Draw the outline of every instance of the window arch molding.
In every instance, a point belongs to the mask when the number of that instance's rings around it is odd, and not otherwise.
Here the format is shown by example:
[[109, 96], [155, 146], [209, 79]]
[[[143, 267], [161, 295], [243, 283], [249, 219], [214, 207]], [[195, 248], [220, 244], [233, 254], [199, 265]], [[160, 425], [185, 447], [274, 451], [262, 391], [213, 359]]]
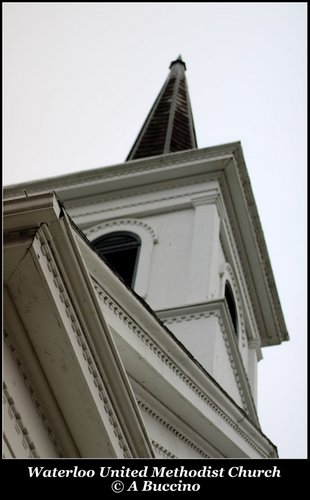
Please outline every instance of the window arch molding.
[[123, 231], [135, 234], [140, 238], [141, 244], [136, 273], [134, 289], [141, 297], [146, 298], [147, 293], [153, 247], [158, 242], [154, 229], [142, 220], [136, 219], [127, 219], [118, 219], [102, 223], [84, 230], [84, 232], [90, 241], [92, 242], [105, 235]]
[[[232, 268], [230, 264], [226, 262], [226, 263], [221, 266], [220, 271], [221, 284], [220, 295], [223, 299], [227, 298], [227, 289], [231, 293], [235, 309], [236, 319], [236, 325], [238, 339], [244, 337], [245, 333], [245, 328], [241, 297], [239, 290]], [[230, 312], [231, 314], [231, 307]]]

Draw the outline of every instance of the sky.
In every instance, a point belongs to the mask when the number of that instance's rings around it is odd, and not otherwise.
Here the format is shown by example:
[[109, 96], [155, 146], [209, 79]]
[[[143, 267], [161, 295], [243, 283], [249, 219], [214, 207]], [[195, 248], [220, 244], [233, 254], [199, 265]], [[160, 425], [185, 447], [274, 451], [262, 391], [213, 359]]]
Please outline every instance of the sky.
[[187, 66], [187, 78], [199, 148], [241, 141], [287, 327], [291, 340], [280, 345], [263, 349], [263, 359], [258, 366], [258, 412], [263, 432], [277, 445], [280, 458], [307, 458], [307, 358], [307, 306], [306, 157], [306, 54], [307, 2], [265, 3], [197, 3], [193, 2], [159, 3], [83, 3], [26, 3], [3, 2], [3, 184], [7, 185], [116, 164], [124, 161], [169, 71], [170, 62], [181, 54]]

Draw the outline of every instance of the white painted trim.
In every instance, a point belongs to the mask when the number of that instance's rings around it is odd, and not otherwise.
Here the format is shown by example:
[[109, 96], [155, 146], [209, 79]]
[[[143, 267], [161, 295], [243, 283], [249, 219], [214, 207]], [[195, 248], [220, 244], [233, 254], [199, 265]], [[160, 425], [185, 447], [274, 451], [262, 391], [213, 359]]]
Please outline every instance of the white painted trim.
[[[153, 395], [136, 380], [131, 379], [140, 408], [169, 432], [175, 436], [180, 441], [193, 450], [201, 458], [224, 458], [224, 456], [213, 446], [200, 435], [192, 425], [192, 421], [186, 422], [180, 419], [177, 412], [172, 412], [170, 408], [160, 402], [154, 393]], [[172, 454], [172, 449], [169, 450]]]
[[[186, 435], [176, 428], [161, 415], [157, 412], [148, 404], [138, 399], [138, 403], [140, 408], [146, 413], [150, 415], [152, 419], [156, 421], [178, 439], [191, 448], [195, 451], [200, 458], [212, 458], [208, 454], [189, 439]], [[177, 458], [179, 457], [174, 457]]]
[[222, 299], [195, 304], [183, 307], [157, 311], [158, 315], [164, 323], [168, 325], [175, 322], [180, 322], [201, 319], [199, 318], [214, 316], [218, 319], [224, 341], [227, 354], [235, 379], [245, 412], [249, 415], [253, 422], [259, 427], [259, 423], [256, 410], [254, 399], [251, 392], [251, 388], [238, 346], [238, 343], [227, 306], [223, 297]]
[[233, 297], [236, 309], [237, 319], [237, 334], [238, 344], [240, 344], [240, 340], [245, 334], [245, 327], [242, 308], [241, 299], [238, 286], [237, 281], [233, 272], [232, 268], [229, 263], [226, 262], [225, 264], [221, 265], [219, 272], [220, 278], [220, 298], [225, 299], [225, 293], [226, 283], [229, 284], [233, 294]]
[[89, 228], [83, 231], [92, 242], [101, 236], [122, 230], [136, 234], [141, 239], [141, 245], [136, 270], [136, 274], [134, 288], [137, 294], [146, 299], [148, 284], [151, 266], [151, 262], [153, 247], [158, 241], [154, 229], [142, 220], [138, 219], [127, 218], [125, 219], [117, 219], [108, 221]]
[[233, 143], [208, 148], [183, 152], [127, 162], [119, 165], [71, 174], [54, 178], [7, 187], [4, 194], [6, 198], [21, 196], [26, 189], [28, 193], [57, 190], [58, 194], [70, 205], [70, 201], [100, 196], [110, 193], [125, 192], [130, 189], [154, 185], [186, 178], [190, 181], [195, 177], [207, 173], [211, 175], [224, 173], [221, 188], [232, 224], [240, 234], [237, 239], [240, 247], [240, 254], [243, 266], [249, 268], [249, 286], [252, 296], [255, 311], [259, 320], [262, 345], [273, 345], [289, 339], [276, 287], [265, 241], [256, 206], [240, 143]]
[[[9, 392], [5, 381], [3, 381], [3, 407], [4, 427], [3, 431], [5, 440], [12, 445], [12, 451], [18, 452], [15, 448], [18, 441], [19, 448], [24, 449], [25, 456], [27, 454], [29, 455], [24, 457], [19, 455], [17, 458], [40, 458], [39, 454], [33, 439], [23, 421], [23, 413], [19, 407], [17, 407], [16, 403]], [[14, 433], [14, 437], [13, 442], [11, 442], [13, 437], [12, 432]]]
[[[115, 397], [126, 422], [128, 414], [128, 392], [122, 392], [124, 386], [131, 387], [124, 373], [116, 370], [116, 366], [123, 367], [120, 359], [114, 356], [118, 353], [105, 321], [102, 308], [97, 298], [89, 274], [94, 275], [99, 283], [112, 309], [124, 326], [122, 334], [126, 334], [127, 342], [140, 342], [140, 335], [143, 335], [143, 341], [149, 349], [147, 358], [143, 361], [151, 364], [162, 379], [168, 378], [166, 388], [172, 387], [179, 402], [191, 412], [191, 419], [195, 418], [197, 413], [196, 429], [201, 435], [206, 434], [206, 423], [212, 423], [214, 430], [218, 430], [231, 445], [235, 445], [242, 456], [274, 456], [276, 452], [272, 444], [246, 416], [241, 410], [191, 357], [182, 345], [162, 325], [137, 297], [129, 290], [124, 285], [89, 247], [85, 241], [71, 228], [69, 220], [65, 217], [49, 226], [50, 232], [46, 231], [47, 248], [40, 249], [47, 252], [48, 277], [46, 286], [50, 286], [52, 280], [58, 277], [53, 274], [55, 261], [59, 268], [59, 272], [67, 288], [67, 295], [73, 302], [73, 313], [78, 314], [78, 318], [82, 323], [83, 331], [94, 355], [102, 359], [102, 373], [106, 368], [106, 360], [110, 362], [108, 377], [111, 393], [115, 385], [120, 388]], [[129, 420], [131, 428], [128, 432], [140, 428], [132, 423], [132, 407]], [[72, 319], [71, 303], [66, 308], [65, 314]], [[35, 262], [38, 268], [42, 264]], [[138, 356], [136, 362], [141, 363]], [[120, 394], [125, 400], [120, 400]]]
[[[48, 437], [54, 449], [57, 456], [61, 458], [64, 456], [62, 448], [57, 440], [47, 417], [42, 407], [40, 400], [35, 392], [23, 365], [10, 337], [7, 332], [4, 332], [4, 339], [13, 360], [16, 365], [24, 383], [24, 387], [25, 387], [29, 395], [33, 401], [37, 412]], [[29, 444], [31, 441], [28, 440], [29, 447], [34, 450], [33, 453], [33, 457], [40, 457], [39, 452]], [[40, 375], [40, 382], [45, 383], [43, 371]], [[62, 436], [66, 442], [68, 440], [66, 435], [64, 437], [62, 432]], [[25, 429], [26, 430], [25, 426], [20, 425], [21, 429]], [[57, 425], [57, 421], [53, 420], [53, 424]], [[49, 386], [47, 391], [50, 391]], [[9, 401], [10, 405], [14, 403], [12, 403]], [[7, 362], [5, 359], [4, 364]], [[20, 414], [19, 410], [17, 413]], [[72, 446], [71, 451], [72, 453]]]
[[[147, 330], [141, 328], [140, 323], [146, 325], [150, 321], [143, 314], [139, 315], [139, 323], [134, 318], [139, 311], [120, 307], [119, 302], [114, 301], [107, 291], [94, 282], [94, 286], [100, 298], [121, 321], [126, 324], [130, 332], [141, 342], [150, 349], [150, 357], [158, 360], [171, 371], [171, 379], [176, 374], [183, 387], [182, 393], [186, 394], [189, 388], [194, 399], [199, 398], [205, 407], [204, 415], [210, 417], [209, 411], [214, 412], [214, 417], [222, 419], [231, 428], [237, 431], [241, 438], [261, 457], [270, 456], [257, 443], [256, 439], [249, 438], [248, 431], [244, 432], [239, 425], [239, 421], [246, 423], [244, 416], [237, 418], [238, 424], [236, 426], [235, 417], [228, 417], [232, 408], [228, 409], [231, 403], [235, 408], [239, 408], [233, 401], [227, 398], [214, 382], [206, 378], [206, 372], [203, 372], [202, 367], [192, 364], [184, 347], [182, 353], [179, 345], [175, 342], [174, 338], [161, 329], [161, 336], [157, 325], [149, 326]], [[222, 329], [226, 336], [226, 348], [229, 348], [231, 363], [232, 361], [240, 390], [246, 392], [246, 402], [249, 406], [249, 413], [258, 433], [262, 436], [258, 428], [258, 422], [255, 408], [247, 381], [243, 376], [239, 377], [239, 373], [244, 373], [244, 367], [236, 344], [235, 335], [229, 328], [228, 313], [225, 307], [218, 300], [217, 304], [221, 307], [225, 325], [222, 322]], [[158, 367], [159, 373], [166, 373], [165, 378], [168, 374], [165, 370]], [[126, 332], [126, 340], [132, 345]], [[183, 405], [186, 404], [183, 396]], [[229, 336], [225, 333], [229, 330]], [[234, 360], [238, 360], [236, 366]], [[203, 435], [201, 428], [199, 432]], [[199, 310], [201, 305], [197, 305]], [[152, 332], [152, 336], [147, 332]]]
[[193, 228], [189, 279], [188, 288], [188, 303], [198, 302], [214, 298], [215, 291], [214, 286], [216, 282], [216, 269], [218, 254], [219, 242], [220, 222], [219, 213], [216, 202], [218, 198], [218, 189], [213, 189], [204, 196], [196, 196], [191, 199], [195, 211]]
[[[23, 375], [24, 383], [35, 402], [38, 411], [43, 421], [50, 436], [51, 441], [55, 443], [61, 443], [61, 448], [57, 445], [60, 450], [60, 455], [75, 458], [80, 457], [71, 435], [68, 431], [65, 421], [49, 384], [27, 333], [21, 317], [18, 313], [6, 286], [3, 291], [4, 325], [5, 330], [4, 337], [7, 342], [13, 357], [17, 364], [19, 372]], [[40, 405], [44, 402], [44, 410]], [[50, 421], [53, 425], [48, 425]]]
[[[60, 244], [56, 251], [61, 253], [62, 265], [67, 267], [70, 273], [71, 294], [74, 294], [76, 303], [85, 324], [85, 331], [98, 367], [100, 371], [108, 381], [109, 391], [113, 396], [115, 403], [114, 409], [118, 414], [120, 422], [127, 422], [122, 427], [122, 432], [126, 439], [133, 457], [154, 458], [154, 453], [131, 386], [125, 371], [119, 354], [114, 343], [109, 327], [103, 315], [97, 299], [85, 261], [79, 247], [78, 242], [81, 238], [73, 229], [66, 214], [61, 223], [61, 231], [63, 239], [66, 243], [66, 249]], [[114, 279], [129, 293], [124, 284], [112, 273]], [[92, 250], [93, 255], [99, 259], [101, 265], [110, 270]], [[91, 307], [93, 314], [89, 314]], [[106, 335], [101, 335], [104, 330]], [[52, 251], [56, 252], [55, 246]]]

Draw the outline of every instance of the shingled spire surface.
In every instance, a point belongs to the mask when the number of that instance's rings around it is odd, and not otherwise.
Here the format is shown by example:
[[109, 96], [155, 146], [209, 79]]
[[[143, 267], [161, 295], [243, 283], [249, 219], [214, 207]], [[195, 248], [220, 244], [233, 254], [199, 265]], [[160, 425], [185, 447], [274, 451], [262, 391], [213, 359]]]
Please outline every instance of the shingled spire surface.
[[188, 90], [185, 73], [187, 67], [180, 56], [170, 64], [170, 72], [142, 128], [126, 160], [127, 161], [135, 159], [143, 158], [197, 148], [197, 143], [192, 113]]

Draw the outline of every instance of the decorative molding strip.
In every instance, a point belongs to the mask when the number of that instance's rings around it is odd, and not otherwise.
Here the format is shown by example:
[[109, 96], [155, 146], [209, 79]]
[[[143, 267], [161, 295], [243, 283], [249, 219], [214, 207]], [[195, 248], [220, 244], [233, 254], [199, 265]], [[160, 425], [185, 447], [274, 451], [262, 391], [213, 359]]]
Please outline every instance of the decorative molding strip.
[[180, 323], [185, 321], [198, 320], [202, 318], [206, 318], [210, 316], [211, 315], [210, 311], [203, 311], [205, 312], [189, 313], [172, 316], [168, 318], [162, 318], [161, 320], [165, 325], [176, 323]]
[[222, 335], [223, 335], [224, 342], [225, 344], [226, 350], [230, 363], [234, 376], [241, 398], [242, 403], [244, 411], [249, 415], [249, 410], [246, 401], [244, 393], [240, 379], [239, 371], [237, 369], [232, 351], [231, 352], [230, 344], [226, 330], [220, 314], [218, 313], [214, 315], [216, 315], [218, 319]]
[[156, 441], [152, 440], [152, 444], [155, 449], [161, 457], [166, 458], [178, 458], [178, 457], [174, 455], [168, 450], [158, 443]]
[[61, 301], [64, 305], [66, 314], [70, 321], [72, 330], [76, 341], [82, 353], [89, 372], [92, 377], [93, 383], [97, 391], [102, 402], [105, 413], [107, 414], [114, 433], [118, 441], [119, 446], [122, 451], [124, 458], [131, 458], [131, 454], [127, 445], [126, 439], [121, 428], [107, 392], [104, 386], [104, 383], [97, 369], [96, 364], [92, 355], [71, 301], [64, 284], [51, 250], [42, 230], [41, 229], [36, 232], [36, 237], [39, 241], [42, 254], [47, 261], [47, 266], [54, 279], [54, 285], [58, 292]]
[[103, 223], [90, 228], [83, 231], [89, 237], [92, 233], [96, 233], [100, 231], [103, 231], [108, 228], [113, 228], [119, 226], [131, 226], [138, 227], [148, 232], [152, 239], [153, 243], [157, 243], [157, 238], [154, 231], [148, 224], [143, 221], [138, 219], [127, 218], [125, 219], [117, 219], [109, 221]]
[[[165, 201], [169, 201], [184, 198], [188, 204], [189, 208], [192, 204], [190, 197], [200, 193], [192, 192], [194, 193], [189, 193], [184, 193], [166, 196], [149, 200], [138, 201], [127, 204], [120, 205], [116, 207], [109, 207], [105, 208], [101, 207], [100, 209], [86, 212], [81, 212], [76, 214], [72, 214], [72, 217], [76, 219], [76, 218], [85, 216], [98, 214], [105, 213], [118, 209], [126, 209], [136, 207], [149, 205], [153, 203], [157, 203]], [[186, 185], [196, 184], [200, 184], [204, 181], [188, 183]], [[168, 189], [157, 189], [156, 192], [168, 191]], [[118, 200], [122, 198], [118, 196], [113, 199]], [[217, 178], [209, 179], [210, 183], [213, 180], [217, 180]], [[153, 191], [149, 190], [144, 193], [149, 193]], [[128, 198], [128, 194], [127, 196], [123, 196], [123, 198]], [[69, 211], [74, 207], [70, 206]], [[81, 205], [85, 207], [85, 204]], [[142, 192], [138, 195], [143, 194]], [[204, 193], [205, 191], [200, 192]], [[129, 196], [133, 197], [134, 195]]]
[[[184, 442], [188, 446], [194, 450], [200, 455], [204, 458], [211, 458], [205, 451], [200, 448], [194, 443], [187, 438], [182, 432], [178, 430], [174, 427], [162, 417], [158, 414], [146, 404], [140, 400], [137, 400], [139, 407], [148, 414], [161, 425], [165, 428], [180, 440]], [[173, 456], [168, 457], [171, 458], [178, 458]]]
[[63, 459], [63, 455], [60, 449], [60, 447], [44, 413], [40, 403], [33, 389], [29, 379], [21, 362], [17, 352], [6, 330], [4, 330], [4, 339], [9, 348], [11, 355], [13, 360], [17, 366], [18, 370], [21, 375], [23, 379], [24, 384], [30, 394], [31, 398], [34, 403], [35, 407], [43, 425], [47, 433], [48, 437], [52, 444], [58, 457]]
[[219, 193], [217, 189], [213, 189], [208, 191], [204, 191], [204, 193], [199, 193], [197, 197], [197, 194], [196, 196], [192, 195], [191, 202], [191, 203], [194, 209], [195, 208], [199, 206], [203, 206], [211, 204], [216, 204], [217, 200], [219, 196]]
[[125, 167], [121, 164], [95, 169], [101, 171], [98, 175], [90, 171], [76, 179], [73, 179], [74, 174], [63, 176], [45, 181], [33, 183], [23, 183], [22, 187], [18, 186], [6, 187], [7, 198], [13, 192], [19, 189], [27, 189], [28, 185], [32, 184], [31, 190], [27, 190], [28, 194], [48, 190], [57, 190], [58, 187], [61, 188], [76, 186], [88, 183], [96, 183], [100, 181], [109, 179], [129, 176], [163, 168], [167, 169], [182, 164], [185, 166], [206, 163], [215, 159], [221, 160], [225, 159], [230, 160], [235, 153], [237, 144], [228, 144], [220, 147], [206, 148], [193, 151], [188, 151], [175, 153], [173, 158], [168, 158], [166, 154], [152, 159], [144, 159], [131, 161], [125, 163]]
[[[223, 202], [219, 185], [210, 189], [206, 189], [201, 193], [199, 193], [192, 195], [191, 201], [193, 208], [200, 207], [198, 206], [214, 205], [216, 206], [219, 218], [223, 219], [224, 213]], [[209, 178], [204, 181], [209, 183], [215, 180]]]
[[[242, 289], [248, 308], [249, 320], [251, 324], [251, 328], [254, 335], [260, 336], [259, 327], [255, 311], [253, 299], [249, 288], [247, 279], [244, 273], [243, 268], [241, 264], [241, 257], [240, 249], [237, 243], [236, 235], [232, 225], [231, 219], [226, 209], [222, 220], [225, 231], [225, 235], [228, 237], [230, 249], [231, 249], [236, 268], [240, 277], [240, 285]], [[223, 196], [224, 198], [224, 194], [222, 190]]]
[[149, 277], [151, 266], [151, 258], [154, 244], [158, 242], [155, 232], [152, 227], [142, 220], [130, 218], [120, 218], [100, 223], [100, 224], [90, 228], [86, 232], [89, 238], [94, 242], [103, 236], [121, 230], [119, 229], [135, 233], [139, 238], [141, 242], [138, 258], [139, 263], [135, 277], [135, 283], [134, 287], [136, 292], [143, 298], [145, 298], [148, 290]]
[[225, 295], [225, 285], [227, 280], [232, 288], [236, 305], [238, 318], [239, 331], [241, 342], [242, 348], [246, 347], [246, 334], [242, 303], [238, 284], [235, 275], [231, 266], [227, 261], [221, 268], [219, 273], [222, 280], [222, 287], [221, 294], [224, 299]]
[[204, 311], [204, 312], [184, 314], [174, 316], [166, 319], [162, 319], [163, 324], [168, 324], [179, 323], [185, 321], [198, 320], [202, 318], [208, 318], [212, 316], [217, 318], [219, 323], [229, 361], [232, 369], [241, 399], [243, 407], [247, 414], [249, 414], [246, 402], [239, 375], [234, 359], [225, 327], [222, 320], [220, 312], [215, 311]]
[[144, 330], [139, 327], [139, 326], [110, 296], [97, 282], [93, 277], [91, 277], [95, 291], [97, 292], [99, 299], [103, 301], [115, 315], [119, 317], [138, 338], [156, 355], [173, 372], [181, 379], [183, 383], [187, 386], [217, 414], [221, 418], [232, 428], [262, 457], [266, 458], [267, 456], [239, 427], [236, 423], [223, 412], [220, 407], [215, 404], [208, 395], [204, 392], [184, 373], [183, 369], [174, 362], [149, 336]]
[[7, 408], [8, 414], [11, 420], [15, 420], [15, 424], [14, 427], [19, 439], [20, 439], [25, 450], [29, 450], [29, 454], [28, 458], [40, 458], [40, 456], [26, 426], [24, 424], [20, 413], [16, 406], [14, 399], [10, 395], [5, 382], [3, 382], [3, 403], [5, 408], [7, 404], [8, 406]]
[[[190, 312], [186, 314], [175, 315], [168, 318], [161, 318], [161, 321], [165, 324], [171, 324], [180, 322], [184, 321], [197, 320], [203, 318], [207, 318], [211, 316], [214, 316], [218, 318], [219, 323], [223, 337], [227, 353], [242, 402], [243, 408], [250, 417], [250, 412], [248, 406], [246, 402], [246, 398], [240, 378], [239, 371], [236, 365], [234, 356], [231, 349], [231, 345], [220, 313], [216, 311], [201, 311], [196, 313]], [[249, 390], [249, 396], [251, 400], [251, 405], [253, 409], [255, 416], [257, 420], [257, 424], [259, 427], [258, 419], [256, 411], [256, 406], [253, 397], [252, 392], [251, 385], [248, 378], [247, 372], [244, 365], [242, 355], [240, 357], [241, 368], [243, 373], [243, 376], [248, 386]]]
[[281, 307], [268, 254], [268, 250], [266, 244], [263, 231], [257, 210], [251, 186], [242, 152], [239, 148], [234, 151], [234, 163], [239, 177], [242, 182], [240, 182], [245, 199], [250, 212], [250, 217], [253, 229], [253, 233], [257, 244], [262, 270], [268, 286], [268, 293], [278, 332], [281, 332], [281, 328], [286, 329], [284, 319], [281, 312]]
[[[190, 181], [167, 181], [159, 187], [158, 184], [156, 187], [140, 188], [136, 187], [127, 191], [126, 193], [122, 194], [118, 193], [117, 195], [107, 193], [104, 198], [104, 203], [108, 202], [117, 201], [128, 198], [133, 198], [131, 197], [170, 191], [175, 189], [203, 184], [203, 183], [217, 181], [219, 176], [210, 177], [210, 174], [201, 174], [198, 179]], [[91, 196], [81, 201], [79, 198], [75, 201], [68, 201], [68, 208], [71, 209], [93, 205], [102, 203], [102, 197], [97, 197]], [[205, 190], [191, 193], [183, 193], [183, 196], [190, 196], [203, 195], [205, 194]], [[173, 199], [169, 197], [159, 198], [152, 199], [149, 203]], [[138, 205], [142, 205], [146, 202], [138, 202]], [[124, 208], [126, 205], [122, 205], [120, 208]]]

